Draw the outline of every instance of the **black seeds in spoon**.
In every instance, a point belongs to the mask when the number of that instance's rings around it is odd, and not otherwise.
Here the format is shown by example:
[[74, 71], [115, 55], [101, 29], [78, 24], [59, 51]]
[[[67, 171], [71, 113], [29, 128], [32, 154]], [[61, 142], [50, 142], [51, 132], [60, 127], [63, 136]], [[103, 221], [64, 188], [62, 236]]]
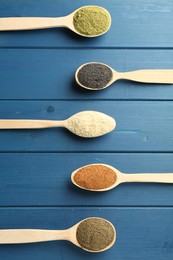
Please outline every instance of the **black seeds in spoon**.
[[109, 83], [113, 76], [112, 70], [107, 66], [103, 64], [97, 63], [91, 63], [84, 65], [78, 72], [78, 80], [84, 87], [94, 89], [101, 89], [105, 87]]

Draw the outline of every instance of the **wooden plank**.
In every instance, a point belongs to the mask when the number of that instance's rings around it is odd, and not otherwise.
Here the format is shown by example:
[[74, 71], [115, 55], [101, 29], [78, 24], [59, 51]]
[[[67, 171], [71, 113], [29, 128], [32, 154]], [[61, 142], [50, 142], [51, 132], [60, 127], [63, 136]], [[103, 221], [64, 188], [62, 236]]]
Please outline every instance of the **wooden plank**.
[[115, 225], [117, 232], [117, 242], [113, 248], [102, 254], [89, 254], [77, 248], [68, 242], [62, 241], [23, 245], [0, 245], [0, 259], [4, 260], [15, 259], [59, 260], [64, 259], [84, 260], [89, 257], [93, 260], [99, 259], [140, 260], [173, 260], [172, 244], [173, 194], [173, 188], [171, 184], [150, 184], [134, 183], [124, 184], [106, 193], [94, 193], [83, 191], [72, 185], [70, 181], [70, 173], [77, 168], [90, 163], [107, 163], [126, 173], [155, 172], [173, 172], [173, 123], [172, 86], [140, 84], [120, 80], [108, 89], [98, 92], [85, 91], [77, 87], [74, 81], [74, 71], [83, 63], [95, 60], [106, 63], [119, 71], [125, 71], [141, 69], [160, 69], [173, 68], [173, 37], [172, 30], [173, 18], [172, 14], [173, 4], [171, 0], [136, 0], [92, 1], [78, 0], [74, 1], [46, 0], [17, 0], [0, 0], [0, 17], [17, 16], [15, 17], [32, 16], [56, 17], [65, 15], [82, 5], [96, 4], [103, 6], [109, 10], [112, 16], [112, 27], [106, 35], [93, 39], [85, 39], [63, 28], [17, 32], [0, 32], [0, 118], [33, 119], [65, 119], [77, 112], [84, 110], [97, 110], [114, 117], [117, 122], [117, 129], [106, 136], [94, 139], [83, 139], [75, 136], [64, 129], [26, 130], [0, 130], [0, 229], [9, 228], [23, 228], [66, 229], [85, 217], [96, 216], [108, 219]]
[[106, 206], [173, 206], [173, 184], [153, 184], [131, 183], [121, 185], [108, 192], [101, 193], [87, 192], [76, 187], [71, 183], [70, 178], [72, 171], [87, 164], [94, 163], [105, 163], [113, 166], [125, 173], [149, 173], [173, 172], [173, 154], [153, 154], [149, 153], [145, 154], [125, 154], [85, 153], [62, 153], [58, 154], [42, 153], [16, 154], [10, 153], [4, 154], [0, 154], [1, 175], [0, 190], [0, 206], [74, 206], [80, 206], [84, 205], [101, 207]]
[[118, 50], [114, 49], [110, 50], [106, 49], [69, 49], [65, 50], [59, 49], [5, 49], [0, 49], [0, 99], [24, 99], [28, 100], [33, 99], [53, 99], [51, 100], [60, 99], [66, 100], [73, 99], [77, 100], [82, 99], [92, 99], [103, 100], [107, 99], [142, 100], [173, 100], [173, 86], [157, 84], [157, 85], [137, 83], [123, 80], [115, 82], [114, 84], [107, 89], [100, 91], [88, 91], [81, 88], [74, 82], [74, 74], [76, 70], [80, 65], [88, 62], [97, 61], [108, 64], [118, 71], [128, 71], [142, 69], [169, 69], [173, 68], [173, 50]]
[[20, 32], [0, 32], [0, 46], [3, 47], [70, 47], [94, 47], [98, 46], [103, 47], [125, 47], [123, 48], [132, 47], [172, 47], [173, 41], [172, 27], [173, 21], [172, 11], [173, 7], [173, 2], [170, 0], [145, 0], [141, 1], [135, 0], [131, 1], [127, 0], [106, 1], [102, 0], [99, 1], [95, 0], [90, 1], [78, 0], [72, 2], [68, 1], [54, 0], [40, 0], [36, 1], [32, 0], [18, 0], [18, 2], [11, 0], [1, 0], [0, 5], [0, 17], [10, 17], [14, 16], [18, 17], [29, 16], [57, 17], [66, 15], [83, 5], [99, 5], [105, 7], [112, 14], [112, 25], [110, 31], [105, 35], [99, 38], [86, 40], [63, 28], [32, 31]]
[[116, 259], [125, 259], [132, 260], [136, 259], [147, 260], [152, 258], [160, 260], [164, 259], [171, 260], [173, 256], [172, 245], [172, 238], [173, 228], [172, 224], [173, 212], [173, 208], [157, 208], [153, 209], [149, 208], [134, 208], [132, 209], [126, 208], [62, 208], [53, 208], [49, 209], [43, 208], [38, 209], [22, 208], [6, 208], [0, 209], [0, 228], [33, 228], [56, 229], [66, 229], [82, 219], [92, 216], [97, 216], [105, 218], [111, 221], [115, 225], [117, 232], [117, 240], [115, 245], [105, 253], [95, 254], [88, 253], [76, 247], [70, 243], [65, 241], [59, 241], [33, 244], [17, 245], [0, 245], [0, 252], [2, 259], [21, 259], [25, 258], [27, 260], [36, 258], [39, 260], [45, 260], [49, 258], [50, 260], [71, 259], [79, 260], [84, 259], [108, 259], [112, 260], [113, 256]]
[[117, 120], [117, 128], [112, 132], [102, 137], [87, 139], [78, 137], [63, 128], [32, 130], [0, 130], [0, 152], [9, 151], [23, 151], [62, 152], [70, 152], [74, 151], [85, 152], [89, 151], [90, 152], [107, 152], [144, 151], [157, 152], [161, 151], [170, 152], [173, 150], [173, 135], [172, 137], [173, 129], [172, 119], [173, 111], [173, 106], [172, 102], [148, 102], [104, 101], [82, 101], [78, 102], [74, 101], [35, 101], [31, 102], [23, 101], [20, 102], [16, 101], [0, 101], [0, 119], [45, 119], [60, 120], [68, 118], [72, 115], [80, 111], [87, 110], [93, 110], [102, 112], [111, 116]]

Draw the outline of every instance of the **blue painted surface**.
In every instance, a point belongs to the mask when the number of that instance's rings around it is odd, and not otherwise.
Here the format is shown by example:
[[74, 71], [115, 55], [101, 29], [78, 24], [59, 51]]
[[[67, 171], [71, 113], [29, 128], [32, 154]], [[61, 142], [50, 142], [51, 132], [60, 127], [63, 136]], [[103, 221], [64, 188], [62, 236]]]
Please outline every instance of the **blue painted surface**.
[[143, 50], [139, 49], [128, 50], [112, 48], [111, 50], [106, 48], [104, 49], [97, 48], [93, 49], [82, 48], [78, 49], [58, 49], [42, 49], [20, 49], [20, 56], [18, 49], [7, 49], [2, 48], [0, 51], [0, 67], [1, 75], [0, 80], [1, 92], [0, 99], [35, 99], [48, 99], [53, 100], [58, 99], [65, 100], [76, 99], [74, 100], [86, 99], [109, 100], [107, 99], [126, 100], [132, 99], [139, 100], [151, 100], [155, 99], [162, 100], [172, 99], [173, 95], [173, 85], [161, 85], [143, 84], [122, 80], [116, 82], [108, 88], [101, 91], [88, 91], [77, 86], [74, 79], [74, 74], [78, 67], [82, 64], [93, 61], [99, 61], [107, 64], [118, 71], [128, 71], [142, 69], [169, 69], [173, 67], [173, 51], [165, 49], [147, 49]]
[[21, 130], [4, 130], [0, 132], [0, 228], [27, 228], [64, 229], [71, 226], [81, 219], [91, 216], [96, 216], [107, 218], [115, 225], [117, 232], [117, 242], [110, 250], [100, 254], [90, 254], [65, 241], [52, 242], [24, 245], [0, 245], [0, 259], [5, 260], [35, 259], [40, 260], [96, 259], [143, 260], [173, 260], [173, 254], [172, 220], [173, 216], [173, 186], [165, 184], [123, 184], [109, 192], [96, 194], [81, 190], [73, 186], [70, 181], [70, 173], [77, 168], [90, 163], [107, 163], [126, 173], [148, 173], [173, 172], [173, 86], [144, 84], [125, 81], [118, 81], [107, 89], [97, 92], [92, 92], [80, 89], [74, 81], [74, 72], [81, 64], [91, 61], [99, 61], [108, 64], [118, 71], [127, 71], [141, 69], [159, 69], [173, 68], [173, 36], [172, 32], [173, 20], [173, 0], [137, 0], [81, 1], [41, 0], [36, 1], [30, 0], [0, 0], [0, 17], [15, 16], [43, 16], [51, 17], [67, 15], [79, 6], [91, 4], [101, 5], [109, 10], [112, 16], [112, 26], [109, 32], [103, 36], [95, 39], [88, 39], [82, 38], [64, 28], [19, 32], [0, 32], [0, 118], [33, 119], [47, 119], [58, 120], [65, 119], [77, 112], [84, 110], [97, 110], [110, 115], [116, 119], [117, 125], [116, 130], [105, 136], [94, 139], [83, 139], [75, 136], [65, 129]]

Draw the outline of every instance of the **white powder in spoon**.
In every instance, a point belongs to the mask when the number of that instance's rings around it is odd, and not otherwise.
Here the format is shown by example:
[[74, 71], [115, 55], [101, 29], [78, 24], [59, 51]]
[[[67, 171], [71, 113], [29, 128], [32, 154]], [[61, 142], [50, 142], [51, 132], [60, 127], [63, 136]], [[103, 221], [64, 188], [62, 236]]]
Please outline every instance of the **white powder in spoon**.
[[88, 138], [101, 136], [110, 132], [115, 128], [116, 124], [115, 120], [111, 117], [100, 112], [90, 111], [84, 111], [76, 114], [70, 117], [66, 122], [66, 128], [73, 133], [79, 136]]

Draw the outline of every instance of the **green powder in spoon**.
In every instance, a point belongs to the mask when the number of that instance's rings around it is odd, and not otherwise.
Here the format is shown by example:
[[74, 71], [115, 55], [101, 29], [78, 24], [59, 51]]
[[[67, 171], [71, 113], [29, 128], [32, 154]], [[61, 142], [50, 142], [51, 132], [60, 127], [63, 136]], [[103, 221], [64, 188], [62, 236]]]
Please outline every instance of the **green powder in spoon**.
[[115, 232], [111, 224], [107, 221], [101, 218], [96, 218], [92, 217], [94, 218], [89, 218], [85, 220], [78, 226], [76, 235], [78, 243], [82, 246], [80, 247], [93, 251], [98, 251], [103, 250], [111, 244], [114, 240], [115, 236]]
[[111, 19], [109, 13], [103, 8], [96, 6], [87, 6], [89, 7], [80, 8], [75, 14], [73, 20], [74, 26], [75, 28], [80, 34], [88, 36], [96, 36], [102, 34], [108, 30], [110, 26], [111, 22]]

